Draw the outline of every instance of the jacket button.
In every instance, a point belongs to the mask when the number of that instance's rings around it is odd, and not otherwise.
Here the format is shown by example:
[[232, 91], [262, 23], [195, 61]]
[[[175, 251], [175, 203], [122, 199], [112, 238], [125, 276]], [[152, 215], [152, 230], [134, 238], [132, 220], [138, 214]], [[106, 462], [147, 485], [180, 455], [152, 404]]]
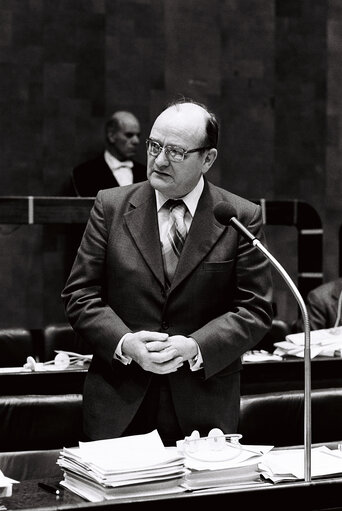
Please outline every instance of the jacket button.
[[164, 288], [161, 289], [161, 294], [164, 299], [166, 296], [166, 292]]
[[163, 323], [162, 321], [162, 326], [161, 324], [163, 330], [167, 330], [169, 327], [168, 323], [164, 321]]

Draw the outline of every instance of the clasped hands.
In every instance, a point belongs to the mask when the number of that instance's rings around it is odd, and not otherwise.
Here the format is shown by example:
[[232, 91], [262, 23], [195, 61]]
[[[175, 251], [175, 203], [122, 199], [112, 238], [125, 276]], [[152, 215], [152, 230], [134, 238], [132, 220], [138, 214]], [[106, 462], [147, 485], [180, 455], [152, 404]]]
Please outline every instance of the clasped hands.
[[170, 336], [165, 333], [145, 331], [138, 331], [140, 332], [126, 334], [122, 347], [122, 354], [130, 357], [145, 370], [158, 374], [166, 374], [175, 372], [183, 365], [184, 361], [193, 359], [198, 353], [197, 343], [194, 339], [180, 335], [176, 335]]

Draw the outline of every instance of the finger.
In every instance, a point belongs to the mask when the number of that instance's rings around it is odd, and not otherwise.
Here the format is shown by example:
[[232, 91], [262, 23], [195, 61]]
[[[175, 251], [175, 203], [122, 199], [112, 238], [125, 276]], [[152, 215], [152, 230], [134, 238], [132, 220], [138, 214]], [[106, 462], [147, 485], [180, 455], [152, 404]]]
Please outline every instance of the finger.
[[167, 340], [169, 336], [168, 335], [167, 333], [157, 332], [143, 331], [141, 332], [142, 338], [146, 341], [163, 341]]
[[156, 364], [154, 365], [155, 371], [153, 372], [157, 372], [159, 374], [168, 374], [170, 373], [175, 372], [183, 365], [183, 361], [182, 357], [177, 357], [177, 358], [171, 361], [167, 362], [163, 364]]
[[179, 356], [176, 350], [172, 348], [167, 348], [167, 349], [157, 352], [152, 352], [150, 353], [151, 359], [152, 362], [158, 364], [164, 364], [168, 362], [173, 361], [177, 358], [179, 357]]
[[146, 349], [150, 352], [154, 352], [152, 351], [158, 352], [160, 351], [171, 347], [171, 343], [168, 341], [150, 341], [146, 343]]

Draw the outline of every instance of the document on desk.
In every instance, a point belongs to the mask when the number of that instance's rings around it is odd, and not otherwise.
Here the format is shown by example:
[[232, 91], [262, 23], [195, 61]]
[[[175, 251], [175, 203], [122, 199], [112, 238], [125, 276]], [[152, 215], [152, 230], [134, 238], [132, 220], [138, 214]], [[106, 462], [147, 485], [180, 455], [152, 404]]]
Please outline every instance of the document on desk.
[[208, 470], [215, 471], [219, 469], [227, 469], [250, 465], [256, 463], [256, 461], [261, 461], [265, 455], [273, 449], [274, 445], [251, 445], [237, 444], [237, 456], [231, 459], [220, 461], [212, 461], [208, 460], [206, 461], [185, 455], [184, 464], [187, 468], [194, 470]]
[[236, 485], [246, 483], [255, 483], [261, 481], [260, 476], [259, 464], [264, 458], [264, 456], [272, 450], [273, 446], [269, 445], [246, 445], [238, 444], [238, 454], [234, 459], [222, 461], [206, 461], [194, 458], [188, 455], [185, 456], [184, 464], [188, 471], [185, 475], [182, 485], [188, 490], [200, 490], [212, 488], [228, 488], [232, 485]]
[[2, 471], [0, 469], [0, 497], [10, 497], [12, 494], [12, 490], [13, 484], [18, 483], [20, 482], [7, 477], [6, 477]]
[[96, 502], [108, 499], [130, 496], [144, 496], [157, 494], [174, 493], [185, 491], [180, 485], [186, 470], [184, 466], [184, 457], [174, 448], [165, 448], [156, 430], [148, 434], [131, 436], [90, 442], [80, 442], [78, 448], [64, 448], [61, 452], [57, 462], [63, 471], [64, 479], [60, 484], [89, 501]]
[[156, 429], [155, 430], [150, 433], [143, 435], [136, 435], [111, 439], [79, 443], [79, 455], [88, 463], [98, 468], [102, 473], [106, 474], [121, 473], [127, 471], [133, 471], [151, 468], [165, 467], [168, 464], [176, 461], [183, 462], [183, 457], [175, 450], [168, 450], [164, 445]]
[[[310, 332], [310, 349], [311, 359], [317, 356], [338, 357], [342, 357], [342, 327], [337, 327], [335, 328], [323, 329], [315, 330]], [[285, 341], [278, 342], [274, 343], [275, 349], [273, 354], [281, 356], [288, 355], [303, 358], [304, 354], [305, 335], [303, 331], [295, 334], [288, 334]]]
[[[267, 454], [259, 465], [261, 472], [261, 477], [274, 483], [300, 480], [304, 480], [304, 449], [278, 449]], [[332, 450], [325, 446], [322, 446], [311, 449], [311, 474], [312, 478], [318, 478], [338, 476], [342, 476], [342, 452], [336, 449]]]
[[257, 362], [278, 361], [282, 361], [283, 357], [279, 355], [275, 355], [265, 351], [266, 350], [251, 350], [253, 351], [248, 351], [243, 354], [242, 357], [242, 361], [245, 362], [253, 362], [253, 363]]

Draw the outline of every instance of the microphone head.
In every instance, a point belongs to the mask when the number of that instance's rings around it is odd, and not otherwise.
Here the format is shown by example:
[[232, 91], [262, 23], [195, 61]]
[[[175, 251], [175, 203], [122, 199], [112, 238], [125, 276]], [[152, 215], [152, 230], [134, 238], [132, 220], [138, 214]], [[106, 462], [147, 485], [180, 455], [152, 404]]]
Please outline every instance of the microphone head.
[[227, 202], [223, 201], [220, 201], [214, 208], [214, 215], [217, 220], [222, 224], [225, 225], [229, 225], [232, 218], [236, 216], [236, 211], [235, 207], [231, 204]]

